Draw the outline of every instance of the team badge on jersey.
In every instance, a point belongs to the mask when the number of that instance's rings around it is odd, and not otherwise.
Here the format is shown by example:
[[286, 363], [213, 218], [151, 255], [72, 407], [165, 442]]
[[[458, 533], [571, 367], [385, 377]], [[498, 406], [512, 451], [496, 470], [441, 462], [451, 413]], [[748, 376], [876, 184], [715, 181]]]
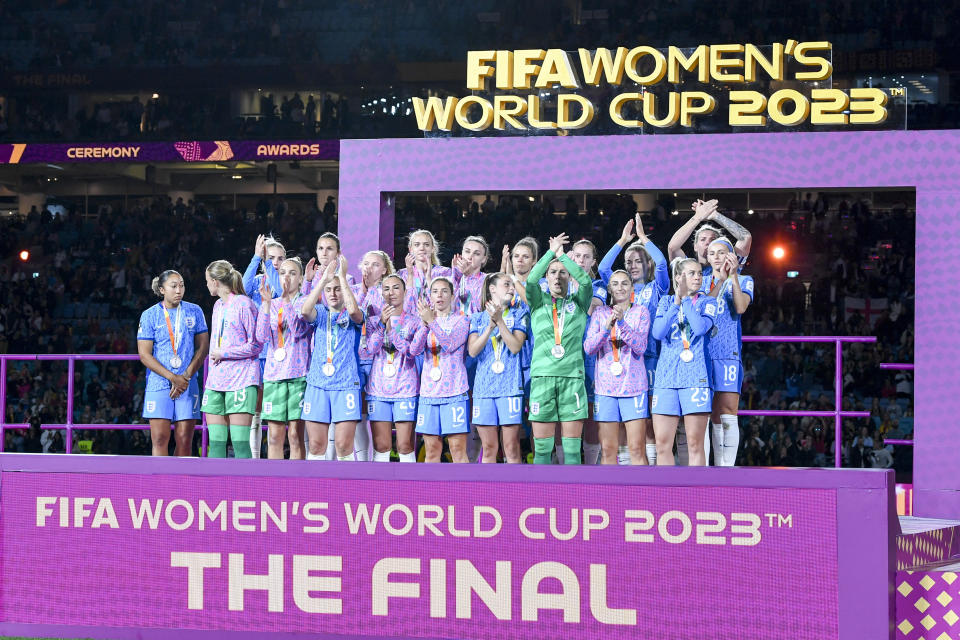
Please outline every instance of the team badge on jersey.
[[652, 288], [645, 288], [641, 293], [641, 302], [645, 304], [650, 301], [652, 294]]
[[195, 326], [195, 318], [191, 316], [188, 316], [185, 321], [188, 328], [193, 329]]
[[156, 405], [155, 401], [147, 401], [146, 404], [146, 411], [149, 412], [154, 412], [156, 409]]
[[507, 327], [512, 329], [514, 325], [514, 320], [513, 316], [507, 316], [505, 319], [505, 323]]
[[566, 313], [574, 313], [576, 309], [576, 307], [575, 302], [571, 301], [566, 303], [565, 308]]
[[603, 298], [601, 299], [606, 299], [607, 295], [607, 291], [604, 287], [600, 287], [595, 290], [594, 297]]
[[540, 412], [540, 406], [538, 402], [534, 402], [530, 404], [530, 413], [533, 415], [538, 415]]
[[712, 303], [706, 305], [704, 310], [705, 314], [710, 316], [714, 316], [716, 312], [716, 305]]

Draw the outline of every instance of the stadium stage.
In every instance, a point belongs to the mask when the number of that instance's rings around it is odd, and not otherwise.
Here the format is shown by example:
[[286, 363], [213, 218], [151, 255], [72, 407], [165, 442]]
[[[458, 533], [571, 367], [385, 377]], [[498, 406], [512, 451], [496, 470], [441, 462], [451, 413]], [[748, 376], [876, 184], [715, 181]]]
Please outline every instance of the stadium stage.
[[340, 151], [340, 233], [347, 256], [375, 246], [392, 252], [396, 195], [453, 192], [562, 192], [570, 190], [664, 190], [916, 188], [916, 413], [914, 513], [922, 518], [897, 520], [893, 472], [858, 470], [640, 468], [341, 464], [0, 455], [3, 594], [0, 634], [118, 638], [217, 636], [485, 638], [626, 637], [889, 638], [956, 637], [960, 588], [955, 565], [960, 497], [952, 392], [960, 383], [960, 368], [941, 366], [960, 354], [960, 324], [939, 274], [957, 269], [954, 205], [960, 197], [960, 178], [956, 173], [960, 131], [668, 136], [560, 137], [343, 141]]

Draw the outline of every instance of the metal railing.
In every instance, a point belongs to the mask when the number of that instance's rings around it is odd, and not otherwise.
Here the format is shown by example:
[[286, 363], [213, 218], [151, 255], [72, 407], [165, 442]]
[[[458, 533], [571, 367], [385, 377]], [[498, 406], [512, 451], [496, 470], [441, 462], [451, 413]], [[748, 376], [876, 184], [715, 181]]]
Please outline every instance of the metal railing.
[[[62, 424], [41, 424], [40, 428], [46, 430], [65, 430], [65, 453], [72, 453], [74, 430], [150, 430], [150, 424], [87, 424], [74, 422], [75, 365], [77, 361], [140, 361], [139, 354], [58, 354], [54, 355], [38, 354], [0, 354], [0, 453], [5, 445], [5, 430], [10, 429], [27, 429], [31, 425], [27, 423], [6, 423], [7, 391], [7, 361], [67, 361], [67, 391], [66, 422]], [[199, 427], [202, 431], [201, 438], [201, 455], [205, 457], [208, 443], [208, 434], [205, 414], [201, 414]]]
[[876, 343], [876, 337], [872, 336], [743, 336], [743, 342], [768, 343], [833, 343], [835, 347], [835, 406], [833, 411], [794, 410], [739, 410], [738, 415], [745, 416], [797, 417], [833, 417], [835, 422], [835, 467], [840, 468], [842, 464], [842, 441], [843, 435], [842, 418], [869, 418], [871, 414], [867, 411], [846, 411], [842, 410], [843, 388], [843, 369], [842, 348], [845, 343]]
[[[799, 410], [739, 410], [739, 415], [749, 417], [833, 417], [835, 424], [835, 467], [842, 467], [842, 419], [847, 418], [870, 418], [870, 411], [846, 411], [842, 409], [843, 391], [843, 365], [842, 346], [849, 343], [876, 343], [876, 337], [870, 336], [743, 336], [743, 342], [762, 343], [832, 343], [835, 347], [835, 405], [833, 411]], [[149, 430], [149, 424], [127, 425], [99, 424], [78, 424], [73, 422], [75, 361], [139, 361], [139, 356], [134, 354], [110, 355], [87, 354], [43, 355], [0, 355], [0, 436], [0, 451], [3, 450], [5, 429], [29, 429], [29, 423], [6, 423], [7, 375], [7, 362], [11, 360], [18, 361], [68, 361], [67, 404], [66, 424], [41, 424], [42, 429], [66, 429], [65, 445], [66, 453], [72, 453], [72, 436], [75, 429], [126, 429]], [[202, 431], [202, 455], [206, 455], [208, 433], [205, 415], [201, 413], [202, 419], [199, 427]], [[914, 366], [883, 363], [880, 369], [908, 368], [912, 370]], [[912, 444], [912, 441], [888, 441], [893, 444]]]

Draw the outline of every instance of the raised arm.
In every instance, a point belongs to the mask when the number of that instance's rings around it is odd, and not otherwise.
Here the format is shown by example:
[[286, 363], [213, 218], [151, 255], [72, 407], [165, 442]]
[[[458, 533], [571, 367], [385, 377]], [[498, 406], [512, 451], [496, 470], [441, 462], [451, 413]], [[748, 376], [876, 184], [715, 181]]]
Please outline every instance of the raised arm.
[[621, 236], [606, 254], [601, 261], [598, 267], [598, 273], [605, 286], [607, 286], [613, 270], [613, 265], [623, 249], [630, 244], [634, 237], [634, 231], [635, 222], [632, 218], [624, 225]]
[[410, 342], [409, 349], [410, 356], [418, 356], [424, 353], [426, 344], [426, 341], [429, 330], [426, 325], [420, 323]]
[[306, 322], [313, 324], [317, 318], [316, 307], [318, 302], [327, 283], [335, 277], [336, 261], [331, 261], [324, 270], [320, 282], [301, 298], [302, 302], [300, 310], [300, 314]]
[[548, 250], [536, 263], [528, 274], [525, 290], [527, 300], [526, 301], [532, 310], [543, 305], [544, 294], [540, 286], [540, 281], [545, 275], [549, 264], [555, 259], [555, 255], [552, 250]]
[[712, 200], [705, 202], [698, 200], [693, 204], [695, 213], [673, 236], [668, 244], [668, 256], [671, 261], [677, 257], [685, 257], [683, 246], [689, 238], [698, 225], [707, 220], [709, 216], [716, 211], [717, 204], [717, 200]]
[[[478, 357], [483, 351], [487, 342], [490, 338], [496, 325], [491, 319], [481, 331], [476, 330], [471, 319], [471, 326], [468, 338], [467, 348], [468, 354], [472, 357]], [[481, 315], [477, 313], [477, 318]]]
[[581, 308], [586, 311], [590, 309], [591, 303], [593, 296], [593, 289], [592, 282], [588, 273], [580, 267], [567, 255], [563, 254], [560, 259], [570, 274], [579, 283], [579, 288], [577, 292], [574, 296]]
[[731, 234], [736, 240], [735, 249], [735, 253], [739, 256], [745, 257], [749, 256], [752, 244], [752, 236], [746, 228], [717, 211], [711, 215], [709, 219], [715, 221]]
[[263, 345], [269, 343], [271, 338], [271, 306], [270, 301], [266, 299], [262, 301], [259, 314], [258, 313], [255, 329], [255, 334], [257, 341]]
[[344, 298], [344, 305], [351, 320], [358, 325], [364, 321], [364, 315], [362, 310], [360, 310], [350, 284], [347, 279], [347, 271], [348, 267], [346, 258], [341, 254], [339, 257], [339, 269], [337, 275], [341, 288], [341, 294]]
[[359, 354], [362, 358], [373, 358], [379, 353], [384, 344], [384, 326], [381, 322], [381, 317], [377, 316], [371, 316], [365, 320], [367, 331], [367, 338], [365, 344], [360, 347]]

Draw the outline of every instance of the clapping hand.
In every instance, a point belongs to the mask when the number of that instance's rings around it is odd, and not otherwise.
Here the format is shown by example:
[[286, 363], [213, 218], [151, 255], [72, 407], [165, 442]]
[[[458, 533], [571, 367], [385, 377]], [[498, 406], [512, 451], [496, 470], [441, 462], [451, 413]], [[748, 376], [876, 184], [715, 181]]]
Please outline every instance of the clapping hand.
[[563, 233], [549, 239], [549, 248], [558, 258], [562, 256], [564, 252], [563, 248], [569, 241], [567, 234]]
[[436, 316], [434, 311], [430, 305], [419, 299], [417, 305], [419, 315], [424, 324], [428, 325], [435, 320]]

